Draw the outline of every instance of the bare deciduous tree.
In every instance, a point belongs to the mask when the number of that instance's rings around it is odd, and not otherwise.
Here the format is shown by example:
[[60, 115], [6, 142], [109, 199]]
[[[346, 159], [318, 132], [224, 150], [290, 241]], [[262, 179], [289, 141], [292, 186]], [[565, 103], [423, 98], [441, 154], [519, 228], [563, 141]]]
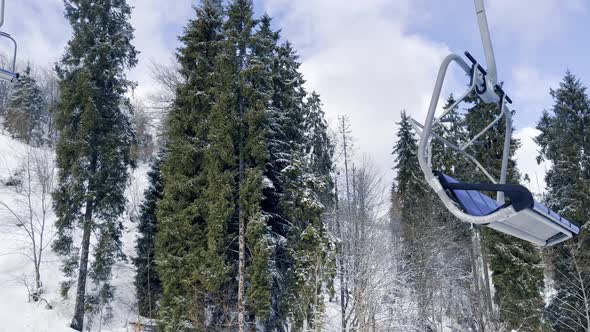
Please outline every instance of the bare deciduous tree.
[[14, 217], [16, 225], [27, 239], [23, 254], [30, 259], [34, 267], [34, 283], [32, 287], [28, 287], [30, 298], [35, 302], [40, 301], [43, 293], [43, 286], [41, 272], [41, 266], [45, 250], [49, 247], [54, 234], [49, 219], [52, 209], [51, 193], [53, 192], [55, 167], [53, 154], [50, 150], [30, 148], [23, 157], [23, 169], [21, 186], [17, 187], [14, 200], [10, 202], [0, 201], [0, 205]]
[[169, 107], [175, 100], [177, 89], [184, 81], [184, 79], [180, 73], [178, 61], [172, 61], [167, 65], [154, 62], [150, 62], [149, 69], [152, 78], [159, 87], [158, 91], [154, 93], [150, 96], [150, 100], [154, 106], [159, 106], [163, 108]]

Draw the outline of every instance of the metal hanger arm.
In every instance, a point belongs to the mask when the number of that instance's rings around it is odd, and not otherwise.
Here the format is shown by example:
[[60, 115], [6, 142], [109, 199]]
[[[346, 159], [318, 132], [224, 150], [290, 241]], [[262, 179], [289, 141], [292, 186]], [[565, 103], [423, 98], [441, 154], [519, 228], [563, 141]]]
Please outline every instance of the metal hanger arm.
[[5, 4], [5, 0], [0, 0], [0, 27], [2, 27], [4, 22], [4, 18]]
[[484, 5], [483, 0], [474, 0], [476, 13], [485, 56], [487, 65], [488, 78], [493, 85], [498, 84], [497, 77], [498, 77], [496, 63], [491, 40], [490, 33], [488, 25], [486, 13]]

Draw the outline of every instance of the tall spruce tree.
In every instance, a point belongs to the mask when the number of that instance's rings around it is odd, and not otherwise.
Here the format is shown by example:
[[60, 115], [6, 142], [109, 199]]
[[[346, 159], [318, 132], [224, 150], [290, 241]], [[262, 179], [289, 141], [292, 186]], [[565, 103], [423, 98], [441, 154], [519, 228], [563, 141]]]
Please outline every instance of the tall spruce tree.
[[267, 321], [271, 311], [271, 281], [268, 272], [269, 261], [272, 250], [272, 240], [268, 233], [267, 223], [268, 217], [262, 210], [263, 171], [268, 158], [268, 149], [266, 143], [266, 113], [268, 105], [268, 72], [265, 66], [265, 55], [252, 52], [253, 47], [262, 44], [255, 32], [256, 22], [253, 18], [253, 6], [251, 0], [235, 0], [228, 5], [228, 18], [224, 28], [227, 40], [225, 51], [226, 60], [222, 62], [227, 73], [235, 81], [226, 85], [227, 90], [219, 89], [222, 94], [234, 95], [233, 103], [224, 105], [226, 114], [235, 120], [234, 152], [237, 164], [237, 197], [235, 217], [237, 217], [238, 258], [237, 271], [238, 286], [237, 299], [237, 324], [240, 331], [250, 328], [250, 324]]
[[[326, 232], [324, 221], [324, 212], [333, 205], [332, 196], [333, 185], [331, 178], [333, 147], [327, 135], [327, 125], [321, 109], [321, 102], [317, 94], [312, 93], [307, 99], [301, 110], [291, 110], [292, 115], [286, 110], [289, 121], [286, 126], [294, 135], [287, 135], [292, 145], [290, 163], [284, 171], [287, 177], [287, 187], [282, 204], [291, 224], [288, 237], [289, 243], [288, 248], [293, 260], [290, 291], [296, 305], [291, 304], [290, 308], [294, 315], [294, 326], [306, 330], [321, 330], [321, 318], [324, 308], [323, 294], [329, 292], [329, 277], [333, 275], [334, 265], [332, 254], [333, 249]], [[288, 78], [285, 82], [293, 82]], [[292, 126], [301, 130], [296, 131]]]
[[397, 135], [397, 140], [392, 153], [395, 157], [395, 163], [393, 168], [396, 172], [395, 182], [396, 197], [400, 211], [404, 239], [407, 243], [409, 248], [413, 247], [413, 242], [418, 240], [420, 236], [419, 231], [422, 223], [425, 222], [424, 218], [420, 218], [416, 212], [421, 209], [427, 209], [429, 206], [423, 204], [428, 194], [421, 170], [418, 161], [417, 154], [418, 144], [412, 127], [410, 117], [402, 110]]
[[263, 175], [266, 183], [263, 187], [262, 192], [264, 197], [261, 207], [268, 219], [268, 224], [271, 228], [270, 237], [271, 248], [268, 268], [277, 271], [270, 279], [270, 313], [265, 323], [265, 327], [270, 330], [279, 329], [284, 325], [289, 315], [289, 286], [284, 277], [290, 270], [292, 266], [286, 242], [280, 240], [288, 236], [290, 228], [290, 223], [286, 216], [283, 204], [288, 183], [284, 172], [291, 159], [291, 148], [284, 125], [286, 121], [285, 109], [289, 106], [283, 102], [293, 95], [293, 91], [300, 88], [298, 77], [293, 79], [291, 86], [284, 86], [285, 81], [282, 76], [284, 69], [278, 54], [279, 50], [277, 44], [279, 33], [271, 29], [271, 19], [267, 14], [260, 18], [255, 40], [253, 51], [265, 73], [265, 78], [259, 82], [258, 86], [269, 94], [268, 106], [266, 110], [265, 131], [268, 153], [268, 161], [265, 166]]
[[397, 140], [392, 153], [395, 157], [394, 169], [397, 173], [395, 179], [395, 187], [398, 193], [399, 200], [402, 205], [402, 210], [410, 211], [410, 208], [417, 199], [414, 197], [414, 193], [421, 193], [425, 192], [425, 183], [420, 179], [423, 179], [419, 165], [417, 155], [418, 144], [412, 127], [410, 117], [402, 110], [400, 122], [398, 124], [399, 128], [396, 135]]
[[430, 251], [426, 245], [424, 230], [430, 227], [429, 223], [432, 213], [432, 197], [428, 190], [417, 159], [417, 141], [411, 123], [411, 118], [402, 110], [397, 135], [397, 140], [392, 153], [395, 157], [394, 169], [397, 173], [395, 180], [395, 192], [396, 205], [399, 209], [405, 252], [403, 259], [407, 262], [408, 270], [413, 272], [413, 282], [412, 287], [417, 297], [416, 301], [421, 319], [417, 324], [426, 329], [427, 311], [429, 306], [428, 299], [430, 276], [428, 272]]
[[[85, 313], [89, 308], [91, 313], [107, 305], [115, 293], [110, 283], [113, 265], [118, 258], [123, 258], [121, 239], [122, 225], [119, 218], [125, 207], [124, 191], [128, 176], [127, 169], [130, 164], [130, 147], [132, 136], [128, 119], [124, 109], [128, 104], [124, 95], [130, 85], [124, 72], [136, 64], [136, 50], [131, 44], [133, 29], [129, 21], [131, 9], [125, 0], [65, 0], [65, 15], [73, 29], [73, 35], [57, 68], [62, 99], [57, 116], [57, 125], [60, 135], [57, 145], [58, 186], [54, 196], [57, 236], [53, 244], [54, 251], [64, 258], [63, 271], [67, 279], [61, 286], [65, 295], [77, 277], [75, 313], [71, 323], [72, 328], [79, 331], [83, 330]], [[86, 286], [88, 276], [96, 287], [96, 293], [87, 294]], [[91, 236], [97, 236], [93, 251], [93, 259], [89, 261]], [[77, 228], [81, 229], [81, 239], [77, 238]]]
[[13, 88], [13, 90], [8, 99], [4, 116], [4, 128], [10, 133], [12, 137], [20, 140], [28, 144], [38, 145], [42, 144], [44, 136], [43, 127], [43, 122], [48, 120], [43, 118], [46, 107], [41, 90], [36, 81], [31, 75], [31, 67], [27, 66], [25, 70]]
[[[567, 72], [558, 89], [550, 91], [555, 103], [550, 111], [545, 111], [537, 126], [541, 133], [535, 140], [541, 148], [538, 160], [550, 160], [551, 165], [545, 177], [547, 187], [546, 202], [548, 206], [564, 217], [584, 224], [590, 212], [590, 157], [588, 153], [590, 146], [588, 140], [590, 120], [590, 105], [585, 86], [571, 72]], [[556, 331], [590, 331], [590, 277], [588, 245], [588, 239], [583, 227], [580, 238], [556, 246], [549, 254], [555, 271], [554, 284], [557, 294], [552, 298], [547, 310], [552, 329]]]
[[322, 107], [320, 96], [314, 91], [307, 98], [304, 116], [304, 126], [303, 130], [304, 138], [304, 153], [307, 159], [307, 163], [314, 175], [315, 173], [321, 180], [322, 186], [316, 189], [320, 196], [320, 201], [326, 208], [330, 208], [334, 203], [334, 193], [333, 195], [334, 186], [331, 175], [333, 171], [333, 165], [334, 145], [329, 136], [329, 129]]
[[[315, 266], [322, 266], [328, 245], [321, 218], [325, 206], [316, 204], [320, 195], [329, 201], [330, 143], [320, 141], [328, 136], [317, 96], [308, 108], [297, 56], [289, 43], [278, 47], [279, 34], [271, 29], [271, 18], [265, 15], [254, 20], [251, 0], [236, 0], [229, 3], [224, 18], [220, 1], [205, 1], [197, 10], [197, 19], [191, 22], [181, 40], [186, 44], [179, 52], [182, 73], [188, 82], [179, 88], [168, 131], [169, 156], [163, 166], [164, 195], [158, 207], [158, 231], [156, 245], [156, 264], [164, 288], [160, 309], [160, 326], [167, 331], [217, 330], [230, 326], [239, 330], [259, 328], [267, 330], [285, 330], [293, 320], [318, 319], [321, 309], [319, 289], [325, 282], [318, 278], [306, 279], [311, 255]], [[301, 311], [297, 302], [303, 289], [315, 299]], [[307, 128], [316, 131], [308, 137], [304, 133]]]
[[[487, 228], [483, 228], [483, 244], [486, 248], [492, 275], [493, 285], [495, 290], [494, 297], [495, 303], [499, 309], [499, 320], [510, 329], [519, 329], [527, 331], [540, 331], [542, 323], [543, 301], [541, 294], [543, 287], [543, 273], [540, 254], [539, 250], [533, 245]], [[506, 128], [504, 121], [500, 121], [494, 128], [479, 138], [478, 142], [472, 149], [471, 154], [484, 165], [489, 172], [497, 176], [500, 174], [504, 137]], [[466, 131], [469, 136], [473, 137], [487, 126], [495, 117], [498, 113], [497, 104], [486, 104], [474, 98], [475, 104], [465, 115]], [[520, 177], [515, 161], [511, 157], [509, 161], [507, 179], [507, 183], [519, 183]], [[466, 172], [464, 180], [471, 182], [490, 182], [480, 171]], [[511, 150], [512, 156], [520, 144], [518, 140], [512, 139]]]
[[259, 91], [270, 96], [265, 112], [264, 127], [266, 144], [268, 151], [268, 161], [264, 167], [263, 175], [264, 181], [261, 206], [262, 212], [267, 219], [266, 224], [269, 230], [265, 232], [266, 242], [270, 249], [266, 267], [260, 270], [263, 274], [273, 276], [269, 281], [271, 314], [263, 320], [267, 330], [284, 329], [289, 318], [293, 316], [296, 327], [306, 321], [308, 329], [319, 326], [323, 302], [320, 292], [324, 282], [324, 266], [329, 256], [330, 249], [323, 226], [322, 214], [326, 205], [330, 204], [331, 180], [330, 176], [332, 152], [318, 96], [314, 94], [306, 101], [306, 93], [303, 87], [305, 82], [299, 70], [300, 63], [297, 55], [289, 42], [276, 46], [279, 34], [271, 30], [271, 19], [265, 14], [259, 21], [252, 40], [252, 50], [254, 57], [250, 60], [262, 75], [251, 83]]
[[[214, 307], [214, 303], [224, 303], [219, 299], [223, 291], [221, 285], [228, 278], [222, 250], [226, 244], [225, 228], [227, 216], [231, 214], [233, 202], [232, 192], [227, 190], [233, 179], [230, 169], [225, 166], [227, 161], [232, 162], [232, 145], [227, 146], [229, 132], [221, 128], [218, 133], [210, 122], [225, 124], [223, 117], [217, 118], [213, 109], [213, 75], [216, 71], [216, 59], [222, 47], [223, 6], [220, 0], [205, 0], [195, 9], [196, 17], [188, 23], [180, 40], [183, 44], [176, 54], [185, 83], [178, 87], [173, 107], [170, 113], [166, 131], [166, 141], [167, 157], [162, 166], [163, 196], [158, 206], [158, 232], [156, 236], [156, 267], [162, 283], [163, 293], [159, 312], [161, 328], [166, 331], [205, 330], [206, 312], [212, 312], [213, 325], [219, 318], [219, 308]], [[210, 161], [221, 170], [218, 178], [211, 169], [205, 169], [205, 160]], [[225, 151], [217, 155], [218, 148]]]
[[148, 172], [149, 186], [144, 193], [144, 200], [140, 207], [140, 214], [138, 220], [138, 230], [139, 236], [135, 246], [137, 257], [133, 260], [136, 267], [135, 283], [138, 304], [139, 314], [145, 317], [154, 318], [157, 312], [157, 304], [162, 292], [160, 279], [156, 270], [155, 261], [155, 240], [158, 229], [158, 221], [156, 215], [158, 202], [162, 199], [162, 184], [161, 166], [164, 156], [160, 155], [157, 159], [153, 161], [150, 171]]

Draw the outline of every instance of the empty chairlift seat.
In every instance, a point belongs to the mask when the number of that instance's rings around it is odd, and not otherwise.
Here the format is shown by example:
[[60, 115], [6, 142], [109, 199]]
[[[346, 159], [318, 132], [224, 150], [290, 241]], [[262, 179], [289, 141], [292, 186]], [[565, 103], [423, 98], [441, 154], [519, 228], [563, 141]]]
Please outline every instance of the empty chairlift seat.
[[[532, 194], [524, 186], [511, 184], [475, 184], [463, 183], [443, 173], [438, 173], [438, 178], [442, 186], [465, 213], [474, 216], [486, 216], [507, 207], [512, 206], [516, 213], [509, 217], [489, 223], [487, 226], [502, 232], [542, 246], [550, 246], [569, 239], [578, 234], [580, 230], [579, 226], [569, 221], [543, 205], [534, 201]], [[505, 196], [509, 199], [506, 204], [500, 204], [483, 192], [504, 192]]]

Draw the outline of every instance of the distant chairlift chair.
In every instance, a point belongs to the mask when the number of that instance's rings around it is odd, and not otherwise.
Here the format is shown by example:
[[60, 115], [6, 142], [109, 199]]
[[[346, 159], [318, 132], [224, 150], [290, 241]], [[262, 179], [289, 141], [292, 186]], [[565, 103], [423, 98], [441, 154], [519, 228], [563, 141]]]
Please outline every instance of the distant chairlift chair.
[[[414, 127], [420, 135], [418, 151], [418, 160], [427, 182], [438, 195], [448, 210], [460, 220], [474, 224], [483, 225], [541, 246], [550, 246], [567, 240], [580, 233], [579, 226], [571, 222], [534, 200], [530, 191], [524, 186], [513, 184], [506, 184], [512, 126], [511, 112], [507, 105], [513, 102], [497, 83], [496, 65], [482, 0], [474, 0], [488, 67], [487, 71], [466, 51], [465, 55], [472, 64], [468, 65], [460, 55], [452, 54], [446, 57], [441, 65], [424, 125], [412, 119]], [[494, 103], [498, 105], [498, 114], [490, 124], [461, 147], [435, 134], [432, 130], [443, 122], [443, 118], [474, 92], [484, 103]], [[443, 173], [434, 171], [431, 165], [432, 139], [440, 140], [445, 146], [457, 151], [475, 164], [492, 183], [463, 183]], [[465, 151], [500, 121], [504, 116], [506, 125], [501, 172], [499, 182], [473, 157]], [[469, 89], [455, 102], [444, 110], [439, 117], [434, 117], [446, 72], [453, 61], [470, 77]], [[497, 201], [488, 196], [483, 192], [497, 192]], [[510, 198], [507, 203], [505, 197]]]
[[[19, 75], [15, 70], [16, 68], [17, 44], [16, 41], [10, 34], [0, 31], [0, 37], [8, 39], [11, 41], [13, 47], [12, 50], [12, 58], [7, 60], [8, 68], [0, 68], [0, 79], [9, 81], [13, 81], [14, 79], [18, 79]], [[4, 18], [5, 0], [0, 0], [0, 26], [1, 28], [4, 22]]]

